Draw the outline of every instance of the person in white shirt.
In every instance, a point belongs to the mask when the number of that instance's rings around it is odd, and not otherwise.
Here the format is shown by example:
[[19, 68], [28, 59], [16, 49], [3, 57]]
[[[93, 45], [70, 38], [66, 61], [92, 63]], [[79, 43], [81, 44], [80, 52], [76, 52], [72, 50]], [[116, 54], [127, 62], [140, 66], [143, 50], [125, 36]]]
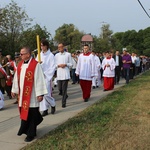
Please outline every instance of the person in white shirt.
[[71, 70], [72, 76], [72, 84], [75, 84], [77, 82], [77, 78], [75, 73], [76, 69], [77, 61], [76, 53], [72, 53], [72, 63], [73, 65]]
[[135, 68], [136, 54], [134, 53], [132, 53], [131, 58], [132, 62], [130, 70], [130, 77], [132, 80], [135, 75]]
[[100, 86], [101, 82], [101, 73], [100, 75], [101, 63], [99, 58], [96, 54], [95, 51], [92, 51], [93, 57], [94, 55], [95, 67], [95, 71], [97, 71], [98, 76], [93, 77], [92, 80], [92, 86], [94, 90], [95, 88]]
[[46, 85], [47, 86], [48, 94], [44, 95], [43, 100], [44, 101], [40, 102], [40, 111], [43, 111], [42, 116], [44, 116], [48, 115], [48, 110], [51, 106], [51, 114], [54, 114], [55, 112], [55, 108], [56, 110], [55, 106], [56, 106], [55, 100], [52, 96], [52, 79], [55, 72], [55, 61], [54, 56], [50, 50], [48, 41], [44, 39], [42, 40], [41, 41], [41, 50], [42, 50], [40, 54], [41, 58], [41, 64], [45, 79]]
[[57, 76], [58, 90], [60, 91], [59, 95], [62, 95], [62, 107], [65, 108], [66, 106], [66, 100], [68, 97], [67, 92], [68, 82], [70, 78], [70, 69], [72, 66], [72, 60], [71, 55], [70, 53], [65, 51], [64, 48], [64, 47], [63, 43], [59, 43], [58, 46], [59, 54], [58, 52], [55, 56], [55, 60], [57, 69]]

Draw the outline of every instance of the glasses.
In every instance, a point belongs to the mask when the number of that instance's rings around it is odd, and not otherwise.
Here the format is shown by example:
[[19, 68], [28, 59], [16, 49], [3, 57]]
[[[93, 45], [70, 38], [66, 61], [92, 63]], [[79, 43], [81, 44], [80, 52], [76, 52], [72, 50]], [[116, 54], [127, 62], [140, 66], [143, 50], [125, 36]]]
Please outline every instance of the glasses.
[[26, 55], [28, 53], [26, 53], [21, 54], [20, 52], [20, 56]]

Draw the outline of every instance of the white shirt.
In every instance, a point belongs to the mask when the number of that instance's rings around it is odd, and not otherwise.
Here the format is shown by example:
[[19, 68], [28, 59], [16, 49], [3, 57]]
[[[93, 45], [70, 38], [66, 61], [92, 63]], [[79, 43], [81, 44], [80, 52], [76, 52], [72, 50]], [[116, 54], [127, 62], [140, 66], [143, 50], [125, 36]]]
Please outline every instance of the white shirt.
[[73, 66], [72, 64], [72, 69], [76, 69], [77, 63], [77, 58], [76, 60], [73, 56], [72, 58], [72, 62]]
[[131, 56], [132, 62], [134, 64], [135, 64], [136, 56]]
[[114, 56], [116, 57], [116, 61], [114, 62], [116, 62], [116, 66], [119, 66], [119, 56], [118, 55]]
[[[72, 66], [72, 61], [71, 54], [68, 52], [63, 51], [65, 52], [62, 53], [60, 52], [55, 55], [55, 59], [57, 70], [57, 80], [65, 80], [70, 79], [70, 69]], [[61, 68], [57, 66], [60, 64], [64, 64], [68, 65], [64, 68]]]

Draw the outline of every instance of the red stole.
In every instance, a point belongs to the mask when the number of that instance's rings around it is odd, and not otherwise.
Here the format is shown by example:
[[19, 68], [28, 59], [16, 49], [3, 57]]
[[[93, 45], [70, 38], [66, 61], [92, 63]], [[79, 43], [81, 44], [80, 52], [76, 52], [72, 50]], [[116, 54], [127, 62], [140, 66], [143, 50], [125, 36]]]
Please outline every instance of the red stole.
[[[22, 107], [20, 109], [20, 118], [23, 120], [27, 120], [28, 114], [30, 103], [31, 96], [33, 84], [34, 82], [34, 73], [36, 66], [38, 62], [34, 59], [32, 58], [30, 63], [29, 64], [28, 68], [26, 70], [24, 80], [23, 94], [22, 97]], [[25, 61], [21, 61], [18, 65], [17, 70], [18, 82], [18, 86], [20, 86], [20, 82], [21, 78], [20, 80], [21, 67], [24, 62]], [[20, 89], [19, 91], [19, 96], [20, 94]]]

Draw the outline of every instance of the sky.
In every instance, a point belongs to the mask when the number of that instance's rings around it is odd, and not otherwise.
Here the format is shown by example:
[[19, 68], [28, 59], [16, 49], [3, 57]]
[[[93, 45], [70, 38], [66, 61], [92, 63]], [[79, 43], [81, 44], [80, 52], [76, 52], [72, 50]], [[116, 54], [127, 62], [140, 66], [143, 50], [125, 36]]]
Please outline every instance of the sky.
[[[109, 24], [111, 29], [113, 33], [120, 32], [124, 32], [130, 30], [134, 30], [139, 31], [140, 29], [144, 29], [150, 26], [150, 18], [146, 14], [138, 2], [138, 0], [41, 0], [14, 0], [20, 7], [24, 8], [29, 17], [33, 19], [33, 25], [37, 23], [42, 27], [46, 27], [49, 32], [54, 36], [55, 34], [55, 30], [62, 26], [64, 23], [69, 24], [71, 23], [75, 25], [75, 27], [79, 29], [79, 31], [83, 31], [87, 34], [88, 33], [98, 36], [101, 32], [101, 28], [103, 24]], [[144, 7], [150, 16], [150, 0], [140, 0]], [[10, 0], [0, 0], [0, 7], [4, 7], [12, 1]]]

